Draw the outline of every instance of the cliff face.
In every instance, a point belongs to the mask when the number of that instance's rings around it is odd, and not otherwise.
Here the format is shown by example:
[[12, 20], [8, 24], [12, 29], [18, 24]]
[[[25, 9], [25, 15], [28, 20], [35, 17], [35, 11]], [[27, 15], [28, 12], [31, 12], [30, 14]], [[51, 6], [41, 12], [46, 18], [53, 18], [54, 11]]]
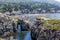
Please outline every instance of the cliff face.
[[[2, 13], [0, 13], [0, 29], [6, 28], [15, 29], [13, 28], [14, 26], [17, 30], [18, 25], [23, 25], [21, 26], [23, 31], [30, 29], [29, 28], [29, 24], [28, 20], [21, 19], [20, 17], [16, 16], [8, 16]], [[21, 23], [23, 24], [20, 24]]]
[[[9, 26], [7, 27], [12, 27], [13, 20], [15, 22], [17, 21], [13, 18], [4, 14], [0, 13], [0, 27]], [[1, 24], [2, 24], [2, 25], [1, 26]]]
[[5, 22], [6, 25], [6, 21], [7, 22], [11, 21], [10, 17], [0, 13], [0, 20], [1, 22]]

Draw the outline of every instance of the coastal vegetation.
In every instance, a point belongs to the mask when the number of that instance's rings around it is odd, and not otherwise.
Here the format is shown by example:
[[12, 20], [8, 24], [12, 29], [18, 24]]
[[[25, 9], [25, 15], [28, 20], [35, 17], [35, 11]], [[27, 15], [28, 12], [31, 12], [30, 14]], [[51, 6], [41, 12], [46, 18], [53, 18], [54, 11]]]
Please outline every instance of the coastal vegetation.
[[60, 28], [60, 20], [58, 19], [59, 20], [55, 19], [51, 19], [49, 20], [44, 22], [44, 24], [46, 27], [50, 27], [54, 29], [59, 30]]
[[53, 12], [51, 11], [56, 12], [60, 10], [60, 6], [54, 4], [46, 3], [35, 2], [31, 3], [32, 2], [27, 3], [25, 2], [22, 2], [18, 3], [0, 3], [0, 12], [4, 12], [3, 13], [8, 11], [9, 12], [11, 13], [13, 10], [18, 11], [18, 10], [21, 11], [22, 14], [26, 12], [26, 13], [30, 13], [31, 12], [32, 13], [36, 11], [38, 12], [36, 13], [40, 12], [38, 13], [46, 13], [51, 12], [49, 13]]

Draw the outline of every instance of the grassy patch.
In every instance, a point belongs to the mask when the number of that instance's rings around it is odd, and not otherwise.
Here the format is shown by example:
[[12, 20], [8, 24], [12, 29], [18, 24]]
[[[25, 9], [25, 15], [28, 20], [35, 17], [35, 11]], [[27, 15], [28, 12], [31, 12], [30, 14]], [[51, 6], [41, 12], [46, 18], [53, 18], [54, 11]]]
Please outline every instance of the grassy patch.
[[60, 20], [56, 20], [52, 19], [50, 20], [44, 21], [45, 28], [46, 27], [52, 27], [57, 30], [60, 29]]

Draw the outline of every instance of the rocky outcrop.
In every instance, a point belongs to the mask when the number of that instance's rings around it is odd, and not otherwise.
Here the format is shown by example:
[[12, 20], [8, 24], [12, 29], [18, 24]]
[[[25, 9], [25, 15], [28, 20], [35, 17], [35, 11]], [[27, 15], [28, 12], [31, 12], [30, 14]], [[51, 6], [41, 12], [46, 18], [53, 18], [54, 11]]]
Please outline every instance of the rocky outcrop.
[[[18, 25], [22, 25], [20, 26], [21, 27], [21, 31], [28, 31], [30, 29], [29, 23], [28, 23], [25, 21], [26, 20], [20, 19], [20, 17], [17, 16], [10, 16], [0, 13], [0, 35], [3, 35], [4, 36], [5, 33], [7, 35], [9, 34], [10, 35], [10, 33], [17, 32], [17, 27], [18, 27]], [[10, 32], [8, 33], [8, 32]], [[7, 33], [7, 34], [6, 33]]]
[[[44, 26], [44, 19], [38, 18], [40, 19], [36, 19], [35, 23], [32, 27], [31, 30], [31, 34], [32, 40], [58, 40], [60, 39], [59, 37], [60, 37], [59, 35], [60, 33], [59, 33], [60, 31], [58, 30], [57, 30], [53, 28], [51, 28], [51, 25], [47, 27]], [[59, 31], [58, 33], [57, 31], [58, 31]], [[57, 38], [58, 39], [56, 39], [56, 38]]]
[[23, 20], [19, 20], [17, 23], [17, 28], [19, 24], [21, 27], [21, 31], [26, 31], [30, 30], [30, 26], [28, 22], [27, 24], [27, 22]]
[[7, 34], [4, 32], [13, 32], [12, 29], [13, 31], [13, 26], [12, 25], [13, 21], [16, 23], [15, 19], [14, 21], [13, 19], [15, 18], [11, 19], [13, 18], [4, 14], [0, 13], [0, 35], [2, 35]]

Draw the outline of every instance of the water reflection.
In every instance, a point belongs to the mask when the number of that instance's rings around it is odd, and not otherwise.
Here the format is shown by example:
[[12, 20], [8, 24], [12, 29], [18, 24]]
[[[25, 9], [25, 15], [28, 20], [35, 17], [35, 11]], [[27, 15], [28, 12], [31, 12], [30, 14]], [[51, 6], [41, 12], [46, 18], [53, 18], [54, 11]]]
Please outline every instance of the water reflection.
[[22, 26], [18, 25], [18, 32], [21, 32], [21, 27]]
[[25, 40], [31, 40], [30, 30], [26, 35], [24, 39]]

